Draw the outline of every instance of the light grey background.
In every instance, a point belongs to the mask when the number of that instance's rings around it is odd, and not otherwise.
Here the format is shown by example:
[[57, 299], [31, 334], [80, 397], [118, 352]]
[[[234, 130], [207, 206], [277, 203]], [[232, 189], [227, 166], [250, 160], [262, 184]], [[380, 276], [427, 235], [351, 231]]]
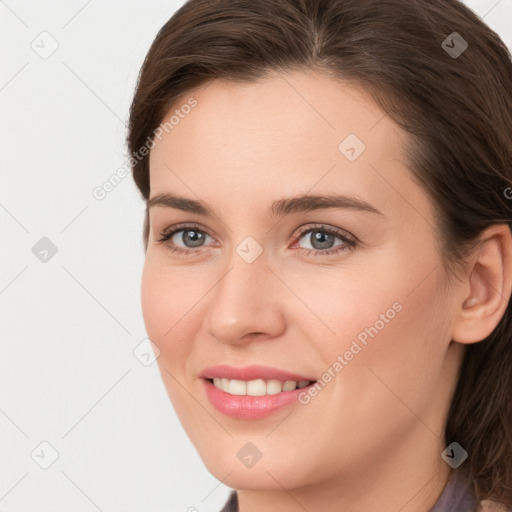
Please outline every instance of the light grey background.
[[[5, 512], [181, 511], [218, 512], [231, 491], [206, 470], [173, 411], [155, 363], [146, 367], [134, 354], [147, 362], [144, 325], [140, 307], [140, 281], [144, 255], [141, 237], [144, 205], [129, 174], [100, 201], [92, 193], [121, 168], [128, 169], [125, 141], [128, 110], [139, 68], [155, 34], [180, 5], [182, 1], [104, 0], [44, 1], [0, 0], [0, 36], [2, 47], [0, 73], [0, 227], [1, 231], [0, 302], [0, 511]], [[512, 0], [477, 0], [467, 2], [512, 48]], [[41, 467], [51, 462], [54, 449], [59, 456], [46, 470]], [[58, 249], [52, 253], [44, 236]]]

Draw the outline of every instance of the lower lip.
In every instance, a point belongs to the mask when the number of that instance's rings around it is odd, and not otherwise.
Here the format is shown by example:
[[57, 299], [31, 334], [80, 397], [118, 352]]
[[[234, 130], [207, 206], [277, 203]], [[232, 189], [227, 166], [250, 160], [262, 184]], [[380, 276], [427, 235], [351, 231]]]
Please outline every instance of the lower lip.
[[224, 414], [234, 418], [243, 419], [257, 419], [266, 417], [287, 406], [292, 404], [297, 403], [299, 394], [309, 389], [314, 384], [301, 388], [290, 391], [285, 391], [272, 395], [255, 396], [243, 395], [233, 395], [217, 388], [210, 381], [203, 379], [206, 393], [209, 400], [215, 408]]

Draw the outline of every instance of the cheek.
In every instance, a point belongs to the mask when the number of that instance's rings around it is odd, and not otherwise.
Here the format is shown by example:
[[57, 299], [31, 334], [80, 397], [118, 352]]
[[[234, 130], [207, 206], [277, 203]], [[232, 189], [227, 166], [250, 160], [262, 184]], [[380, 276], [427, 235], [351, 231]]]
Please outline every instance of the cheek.
[[[358, 402], [353, 408], [369, 421], [374, 417], [389, 418], [389, 429], [399, 417], [406, 423], [409, 413], [404, 403], [417, 412], [426, 410], [435, 392], [449, 340], [449, 319], [443, 314], [444, 304], [437, 275], [433, 274], [412, 292], [409, 286], [398, 283], [385, 295], [368, 298], [358, 317], [365, 322], [352, 326], [351, 338], [346, 341], [347, 346], [354, 340], [362, 348], [346, 368], [345, 393], [350, 396], [358, 396]], [[357, 309], [352, 308], [350, 312], [357, 316]], [[361, 335], [364, 341], [360, 343]]]
[[[192, 279], [190, 270], [185, 270], [179, 266], [171, 266], [165, 263], [164, 256], [157, 254], [148, 254], [144, 264], [141, 283], [141, 305], [145, 325], [148, 336], [160, 349], [160, 355], [157, 360], [161, 372], [165, 369], [181, 381], [185, 378], [190, 370], [188, 366], [196, 345], [197, 333], [201, 326], [204, 313], [205, 294], [211, 286], [210, 281], [199, 270]], [[162, 374], [168, 388], [169, 386], [169, 375]]]
[[401, 283], [396, 281], [391, 283], [366, 272], [339, 272], [325, 273], [319, 277], [318, 272], [309, 275], [291, 276], [287, 281], [293, 283], [294, 292], [303, 302], [309, 306], [310, 312], [304, 310], [303, 304], [299, 304], [295, 313], [296, 317], [294, 321], [299, 326], [307, 324], [312, 335], [314, 325], [316, 331], [315, 344], [322, 356], [324, 363], [333, 362], [337, 356], [349, 350], [352, 340], [357, 339], [364, 343], [365, 338], [371, 339], [367, 331], [375, 332], [375, 327], [382, 337], [390, 324], [397, 321], [401, 314], [403, 294], [400, 293]]
[[141, 290], [141, 307], [147, 334], [151, 341], [157, 345], [160, 350], [160, 356], [156, 359], [161, 371], [163, 366], [173, 375], [186, 356], [185, 351], [188, 344], [178, 341], [187, 339], [184, 329], [187, 324], [186, 319], [186, 310], [184, 302], [188, 296], [180, 285], [180, 281], [173, 278], [174, 272], [166, 270], [156, 263], [152, 257], [147, 256], [142, 273]]
[[192, 307], [194, 301], [189, 299], [190, 289], [186, 288], [186, 281], [183, 277], [183, 273], [160, 264], [152, 255], [148, 255], [144, 264], [141, 283], [141, 303], [143, 316], [147, 334], [153, 343], [159, 348], [160, 352], [157, 362], [161, 377], [173, 406], [181, 420], [186, 424], [191, 423], [187, 418], [190, 413], [190, 394], [182, 388], [186, 381], [186, 366], [194, 346], [191, 320], [195, 311]]
[[[434, 274], [412, 293], [406, 279], [374, 288], [373, 293], [364, 287], [347, 290], [354, 300], [346, 301], [340, 293], [331, 295], [331, 299], [339, 300], [339, 304], [325, 303], [329, 308], [324, 320], [337, 332], [334, 340], [320, 347], [325, 372], [330, 367], [335, 376], [311, 403], [311, 413], [317, 413], [328, 404], [339, 404], [329, 411], [330, 419], [319, 427], [323, 434], [317, 437], [329, 440], [323, 447], [324, 452], [344, 453], [348, 460], [356, 461], [365, 449], [378, 451], [383, 444], [395, 442], [418, 423], [417, 415], [428, 424], [436, 425], [427, 412], [434, 398], [445, 353], [447, 323], [440, 313], [444, 307], [438, 295], [439, 285]], [[339, 356], [343, 358], [343, 366], [334, 366]], [[344, 439], [350, 439], [354, 442], [350, 448], [345, 445]], [[361, 342], [361, 333], [366, 343]], [[335, 457], [331, 462], [337, 464]]]
[[154, 341], [169, 343], [177, 338], [179, 333], [186, 329], [195, 313], [194, 305], [205, 291], [200, 286], [201, 279], [190, 279], [190, 271], [185, 271], [179, 267], [172, 267], [165, 264], [160, 255], [148, 254], [144, 263], [141, 284], [141, 305], [144, 320], [149, 337]]
[[141, 302], [142, 312], [147, 332], [150, 339], [156, 343], [161, 337], [161, 332], [164, 332], [162, 312], [165, 297], [168, 292], [164, 280], [158, 278], [157, 274], [149, 261], [147, 256], [143, 269], [141, 284]]
[[449, 320], [441, 283], [442, 277], [438, 269], [430, 275], [432, 266], [430, 261], [415, 267], [402, 260], [400, 269], [382, 268], [378, 276], [362, 272], [339, 279], [325, 279], [329, 286], [313, 287], [311, 282], [303, 282], [303, 287], [297, 290], [298, 295], [302, 294], [313, 307], [323, 324], [318, 323], [323, 334], [317, 336], [316, 346], [326, 372], [331, 367], [331, 372], [343, 377], [335, 380], [340, 402], [357, 395], [365, 404], [397, 400], [379, 377], [394, 391], [415, 401], [432, 387], [443, 363], [446, 347], [449, 340]]

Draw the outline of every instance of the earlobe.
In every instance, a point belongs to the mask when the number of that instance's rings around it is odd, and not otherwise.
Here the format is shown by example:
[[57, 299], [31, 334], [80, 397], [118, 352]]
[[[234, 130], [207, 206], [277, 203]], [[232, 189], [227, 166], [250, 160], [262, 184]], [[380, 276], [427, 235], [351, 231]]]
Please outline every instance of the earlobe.
[[507, 225], [494, 225], [483, 231], [469, 274], [469, 292], [466, 291], [457, 312], [453, 328], [452, 339], [457, 342], [467, 344], [481, 341], [488, 337], [496, 327], [504, 314], [511, 296], [512, 280], [512, 245], [511, 232]]

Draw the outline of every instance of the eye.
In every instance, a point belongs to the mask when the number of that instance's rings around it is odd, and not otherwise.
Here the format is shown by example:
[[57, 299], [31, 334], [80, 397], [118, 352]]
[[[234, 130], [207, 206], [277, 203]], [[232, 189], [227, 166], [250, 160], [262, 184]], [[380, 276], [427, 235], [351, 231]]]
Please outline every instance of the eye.
[[209, 234], [195, 225], [188, 224], [182, 225], [173, 226], [171, 230], [168, 229], [161, 233], [161, 237], [156, 241], [160, 243], [171, 242], [168, 246], [171, 251], [185, 254], [201, 252], [200, 250], [203, 246], [207, 238], [212, 238]]
[[[353, 249], [356, 245], [356, 239], [344, 231], [331, 227], [321, 225], [311, 228], [302, 230], [298, 236], [298, 240], [304, 238], [310, 247], [302, 247], [302, 252], [307, 255], [330, 255], [339, 253], [339, 252]], [[341, 240], [341, 244], [334, 245], [336, 239]]]
[[[353, 249], [357, 243], [356, 238], [342, 230], [328, 226], [321, 225], [311, 227], [305, 226], [294, 240], [301, 240], [303, 237], [311, 247], [298, 247], [304, 255], [329, 255], [336, 254], [340, 252]], [[207, 232], [196, 225], [192, 224], [183, 224], [173, 226], [163, 231], [157, 241], [159, 243], [171, 242], [166, 244], [170, 251], [185, 255], [202, 252], [208, 238], [213, 239]], [[335, 246], [336, 238], [342, 242]]]

